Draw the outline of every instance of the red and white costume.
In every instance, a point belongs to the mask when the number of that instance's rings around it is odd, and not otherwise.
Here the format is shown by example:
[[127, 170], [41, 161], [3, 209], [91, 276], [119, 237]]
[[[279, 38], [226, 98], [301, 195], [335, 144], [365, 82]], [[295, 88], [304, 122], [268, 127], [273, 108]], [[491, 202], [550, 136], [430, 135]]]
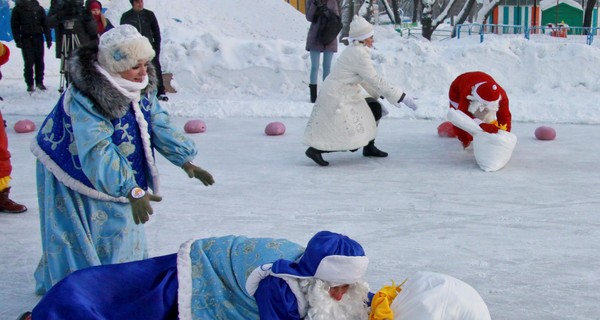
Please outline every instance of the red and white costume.
[[[450, 86], [449, 93], [450, 107], [461, 111], [478, 122], [483, 130], [489, 133], [496, 133], [500, 130], [511, 131], [511, 114], [509, 108], [509, 100], [507, 95], [503, 88], [489, 75], [483, 72], [476, 71], [464, 73], [460, 75], [454, 80]], [[473, 139], [472, 135], [455, 126], [454, 129], [458, 139], [462, 142], [464, 148], [468, 147]]]

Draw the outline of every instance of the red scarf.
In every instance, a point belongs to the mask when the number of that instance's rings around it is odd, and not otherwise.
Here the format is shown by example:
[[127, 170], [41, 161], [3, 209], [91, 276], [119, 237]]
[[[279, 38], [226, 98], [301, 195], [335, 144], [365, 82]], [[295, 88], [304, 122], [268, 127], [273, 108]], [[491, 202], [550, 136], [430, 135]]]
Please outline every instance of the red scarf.
[[103, 34], [105, 30], [105, 26], [104, 25], [101, 18], [101, 14], [97, 15], [93, 15], [93, 17], [97, 24], [97, 30], [99, 35]]

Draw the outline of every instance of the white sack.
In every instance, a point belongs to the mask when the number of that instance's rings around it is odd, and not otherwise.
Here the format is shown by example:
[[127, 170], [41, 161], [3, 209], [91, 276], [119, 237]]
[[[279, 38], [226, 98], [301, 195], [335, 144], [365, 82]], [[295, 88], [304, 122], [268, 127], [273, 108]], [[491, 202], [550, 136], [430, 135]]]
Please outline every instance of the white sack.
[[500, 129], [497, 134], [491, 134], [484, 132], [474, 135], [473, 146], [474, 155], [477, 162], [481, 169], [487, 172], [492, 172], [502, 169], [509, 161], [517, 142], [517, 136], [511, 133]]
[[442, 274], [430, 272], [418, 272], [407, 279], [402, 289], [391, 305], [395, 318], [403, 320], [492, 320], [486, 304], [476, 290], [466, 283], [453, 277]]
[[500, 130], [495, 134], [491, 134], [483, 131], [475, 121], [461, 111], [450, 108], [447, 114], [447, 119], [455, 125], [469, 133], [473, 136], [473, 149], [475, 158], [477, 163], [481, 169], [487, 172], [493, 172], [501, 169], [507, 164], [511, 157], [517, 142], [517, 136], [504, 130]]
[[451, 108], [449, 108], [447, 115], [447, 119], [451, 122], [457, 127], [469, 133], [474, 136], [479, 133], [484, 132], [482, 128], [471, 118], [467, 115], [461, 111]]

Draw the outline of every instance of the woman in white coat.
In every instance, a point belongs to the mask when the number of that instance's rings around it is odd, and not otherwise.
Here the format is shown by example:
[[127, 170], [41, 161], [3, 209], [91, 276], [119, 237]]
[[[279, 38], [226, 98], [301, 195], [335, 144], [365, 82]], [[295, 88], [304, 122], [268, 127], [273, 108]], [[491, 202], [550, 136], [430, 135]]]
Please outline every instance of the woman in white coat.
[[[360, 16], [354, 16], [350, 26], [348, 41], [349, 45], [338, 58], [331, 72], [324, 82], [313, 109], [305, 131], [303, 143], [309, 146], [304, 154], [323, 167], [330, 164], [322, 158], [322, 153], [348, 150], [355, 151], [363, 146], [363, 156], [386, 157], [386, 153], [375, 147], [374, 141], [377, 130], [377, 123], [382, 114], [382, 107], [374, 97], [384, 97], [398, 107], [401, 102], [414, 110], [418, 109], [416, 105], [403, 91], [387, 82], [378, 75], [371, 60], [371, 51], [374, 33], [373, 26]], [[365, 98], [362, 92], [363, 87], [371, 97]]]

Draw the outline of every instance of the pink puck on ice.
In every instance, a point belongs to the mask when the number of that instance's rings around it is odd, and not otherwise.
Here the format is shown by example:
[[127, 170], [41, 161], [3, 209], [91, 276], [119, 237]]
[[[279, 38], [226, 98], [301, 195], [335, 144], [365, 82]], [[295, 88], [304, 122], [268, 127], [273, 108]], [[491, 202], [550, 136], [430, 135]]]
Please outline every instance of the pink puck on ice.
[[206, 126], [205, 122], [199, 119], [196, 119], [192, 120], [188, 120], [184, 126], [184, 131], [187, 133], [202, 133], [206, 131]]
[[26, 120], [20, 120], [15, 123], [14, 128], [15, 132], [20, 133], [28, 133], [34, 131], [36, 128], [35, 123], [30, 120], [24, 119]]
[[539, 126], [535, 131], [535, 137], [540, 140], [554, 140], [556, 137], [556, 131], [552, 127], [546, 126]]
[[271, 136], [283, 135], [284, 134], [286, 129], [284, 124], [280, 122], [271, 122], [266, 126], [265, 130], [265, 134]]
[[444, 122], [438, 126], [437, 130], [438, 132], [438, 136], [443, 137], [447, 137], [454, 138], [456, 137], [456, 133], [455, 133], [453, 124], [449, 121]]

